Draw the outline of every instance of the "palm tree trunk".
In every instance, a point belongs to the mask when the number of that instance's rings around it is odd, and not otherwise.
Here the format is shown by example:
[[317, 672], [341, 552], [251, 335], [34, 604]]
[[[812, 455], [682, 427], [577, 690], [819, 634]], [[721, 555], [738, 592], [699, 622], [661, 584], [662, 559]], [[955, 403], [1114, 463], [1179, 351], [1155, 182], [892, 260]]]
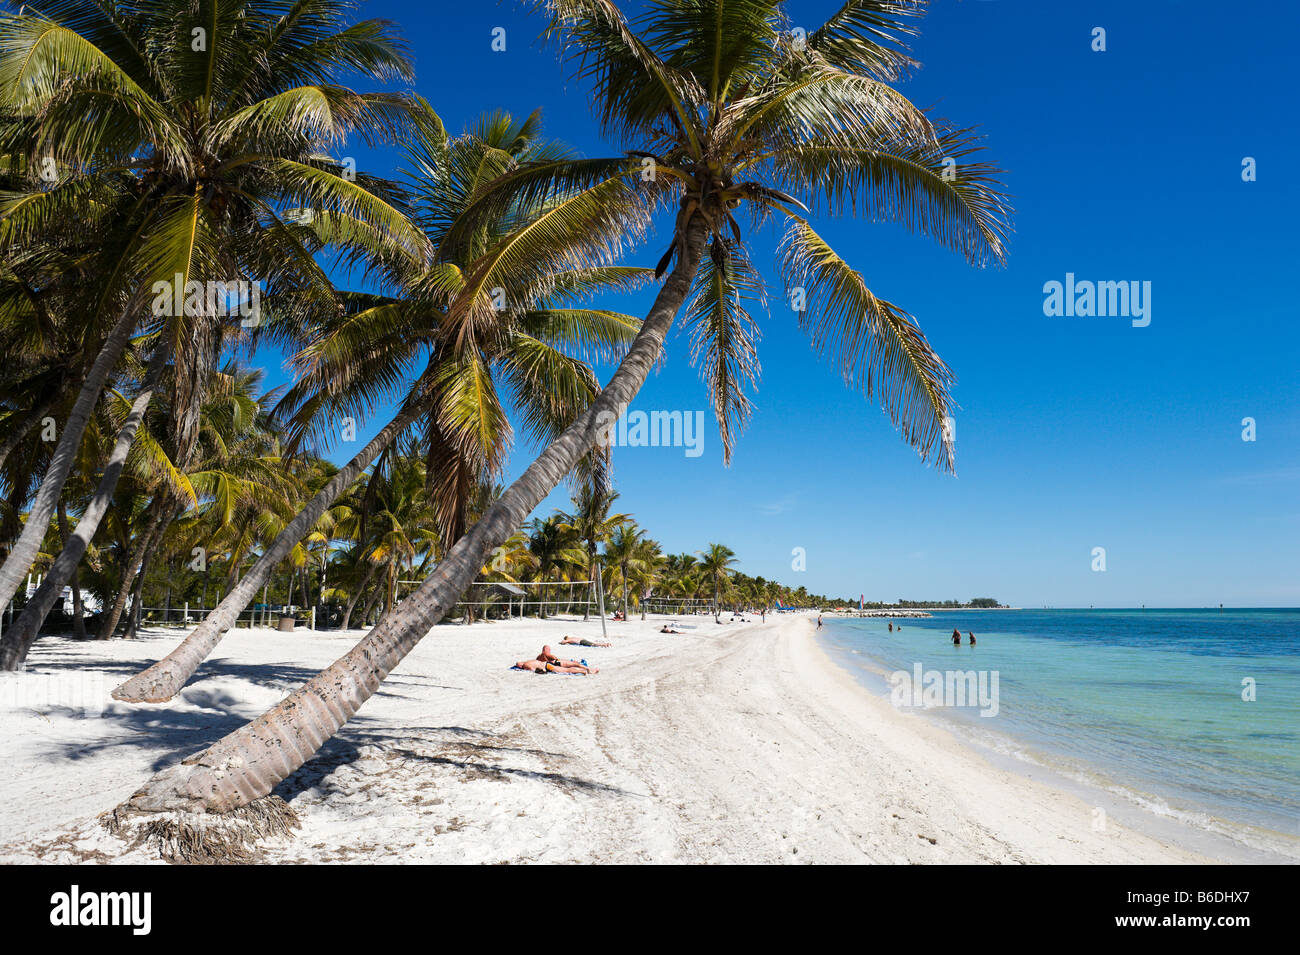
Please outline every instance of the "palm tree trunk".
[[84, 555], [106, 512], [125, 464], [127, 455], [149, 404], [166, 361], [167, 347], [160, 342], [151, 360], [140, 392], [135, 399], [116, 440], [93, 498], [81, 517], [69, 542], [51, 565], [41, 586], [18, 619], [0, 641], [0, 670], [15, 670], [22, 666], [28, 652], [57, 597]]
[[267, 794], [302, 765], [350, 719], [408, 653], [439, 622], [484, 565], [490, 552], [521, 526], [530, 512], [560, 483], [584, 455], [601, 441], [613, 417], [635, 397], [661, 352], [665, 337], [691, 286], [706, 239], [706, 226], [697, 215], [688, 220], [676, 263], [618, 369], [593, 403], [544, 451], [449, 551], [431, 576], [403, 602], [401, 610], [386, 617], [349, 652], [261, 716], [203, 751], [159, 773], [127, 801], [131, 808], [146, 811], [181, 810], [220, 812], [231, 811]]
[[590, 582], [588, 588], [588, 594], [587, 599], [584, 605], [584, 614], [583, 618], [584, 622], [589, 621], [591, 599], [594, 597], [595, 579], [594, 569], [595, 559], [594, 545], [589, 542], [588, 547], [588, 575]]
[[362, 627], [369, 625], [372, 612], [382, 596], [386, 587], [386, 583], [380, 582], [375, 584], [371, 594], [363, 607], [362, 620]]
[[341, 623], [340, 629], [345, 630], [349, 629], [350, 618], [354, 608], [361, 595], [369, 585], [376, 570], [376, 565], [370, 564], [365, 576], [360, 584], [349, 598]]
[[[74, 638], [81, 640], [86, 640], [85, 622], [83, 615], [83, 607], [77, 571], [75, 567], [70, 579], [73, 601], [73, 616]], [[57, 510], [61, 541], [63, 547], [67, 546], [69, 534], [66, 507], [64, 502], [60, 499]]]
[[167, 656], [116, 688], [111, 695], [120, 700], [135, 702], [164, 702], [172, 698], [185, 684], [220, 641], [277, 566], [328, 510], [337, 498], [417, 415], [407, 410], [395, 418], [317, 493], [302, 511], [284, 528], [251, 569], [192, 633]]
[[97, 634], [97, 640], [111, 640], [133, 590], [133, 586], [151, 542], [154, 531], [161, 521], [161, 513], [157, 513], [151, 520], [142, 533], [138, 535], [129, 547], [128, 559], [123, 568], [123, 576], [112, 606], [103, 621]]
[[125, 349], [135, 324], [135, 301], [133, 297], [110, 332], [82, 386], [64, 427], [52, 459], [30, 508], [27, 520], [20, 535], [0, 569], [0, 607], [7, 605], [40, 552], [40, 547], [67, 479], [75, 462], [85, 430], [109, 376]]
[[127, 615], [127, 624], [123, 634], [123, 640], [132, 640], [136, 637], [142, 613], [142, 591], [149, 563], [149, 552], [147, 549], [139, 571], [133, 584], [130, 609]]

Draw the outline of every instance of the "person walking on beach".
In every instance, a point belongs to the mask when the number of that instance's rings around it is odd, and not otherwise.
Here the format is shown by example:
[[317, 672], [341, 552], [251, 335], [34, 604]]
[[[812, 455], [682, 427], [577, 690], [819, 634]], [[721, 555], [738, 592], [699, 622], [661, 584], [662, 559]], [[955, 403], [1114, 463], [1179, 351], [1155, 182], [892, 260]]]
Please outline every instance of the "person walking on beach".
[[954, 628], [952, 635], [953, 646], [960, 646], [961, 642], [961, 635], [959, 629]]
[[823, 625], [822, 616], [819, 612], [817, 623], [817, 628], [820, 629]]

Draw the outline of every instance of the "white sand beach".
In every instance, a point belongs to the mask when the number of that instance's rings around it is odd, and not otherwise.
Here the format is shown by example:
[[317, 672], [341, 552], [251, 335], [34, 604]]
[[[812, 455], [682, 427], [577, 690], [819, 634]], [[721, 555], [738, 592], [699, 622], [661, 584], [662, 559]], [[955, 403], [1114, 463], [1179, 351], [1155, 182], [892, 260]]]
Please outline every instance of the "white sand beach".
[[[809, 617], [781, 616], [759, 623], [715, 625], [708, 616], [685, 619], [697, 628], [682, 636], [657, 633], [666, 618], [607, 624], [613, 648], [571, 648], [602, 671], [590, 677], [514, 672], [508, 666], [569, 634], [599, 640], [600, 621], [517, 621], [436, 627], [334, 740], [278, 790], [303, 820], [295, 836], [263, 842], [261, 856], [267, 862], [488, 863], [552, 862], [749, 863], [1179, 863], [1207, 860], [1113, 822], [1095, 832], [1091, 807], [1076, 797], [995, 767], [928, 719], [899, 711], [866, 691], [819, 649]], [[360, 632], [238, 630], [230, 634], [195, 679], [171, 705], [128, 705], [110, 700], [112, 686], [173, 646], [180, 632], [146, 631], [141, 640], [79, 643], [51, 637], [37, 644], [25, 674], [0, 674], [0, 862], [158, 862], [105, 832], [96, 818], [128, 796], [151, 772], [199, 749], [257, 714], [351, 646]], [[91, 712], [40, 698], [40, 687], [62, 672], [91, 678]]]

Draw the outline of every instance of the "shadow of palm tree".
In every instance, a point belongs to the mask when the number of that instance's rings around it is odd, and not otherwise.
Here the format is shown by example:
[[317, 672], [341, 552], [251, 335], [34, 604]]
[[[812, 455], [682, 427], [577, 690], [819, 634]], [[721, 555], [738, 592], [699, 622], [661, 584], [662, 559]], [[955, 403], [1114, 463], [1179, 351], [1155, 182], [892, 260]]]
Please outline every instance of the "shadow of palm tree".
[[335, 770], [360, 758], [363, 747], [376, 747], [386, 754], [434, 766], [447, 766], [483, 778], [524, 778], [547, 782], [564, 790], [623, 795], [636, 795], [623, 789], [580, 777], [557, 772], [535, 770], [488, 760], [493, 757], [516, 758], [523, 756], [552, 760], [569, 758], [569, 754], [509, 745], [502, 734], [456, 726], [414, 728], [400, 732], [349, 725], [319, 750], [316, 756], [293, 776], [281, 783], [274, 792], [288, 802], [310, 790], [329, 790], [329, 778]]

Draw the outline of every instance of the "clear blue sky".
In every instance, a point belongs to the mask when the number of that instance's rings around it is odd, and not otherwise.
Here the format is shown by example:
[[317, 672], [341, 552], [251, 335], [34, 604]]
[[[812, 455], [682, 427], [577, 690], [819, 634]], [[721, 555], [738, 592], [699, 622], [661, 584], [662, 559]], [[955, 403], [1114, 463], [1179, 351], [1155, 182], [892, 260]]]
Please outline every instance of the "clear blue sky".
[[[828, 594], [876, 599], [993, 596], [1019, 606], [1294, 606], [1300, 604], [1300, 338], [1297, 328], [1297, 156], [1294, 49], [1300, 15], [1290, 2], [1100, 2], [1096, 0], [935, 0], [914, 48], [925, 68], [902, 87], [911, 98], [962, 125], [980, 124], [1013, 192], [1017, 211], [1008, 268], [981, 271], [900, 227], [822, 218], [822, 232], [880, 295], [910, 310], [957, 376], [956, 477], [924, 467], [879, 410], [848, 390], [811, 351], [781, 300], [775, 270], [766, 270], [775, 306], [762, 320], [762, 373], [753, 420], [726, 469], [710, 415], [703, 456], [687, 459], [680, 448], [619, 448], [614, 459], [620, 501], [669, 551], [696, 550], [715, 540], [738, 551], [742, 569]], [[548, 132], [589, 155], [610, 155], [589, 114], [587, 92], [536, 39], [541, 22], [513, 4], [369, 1], [363, 13], [395, 20], [416, 54], [417, 86], [455, 134], [482, 111], [500, 107], [522, 115], [541, 106]], [[1043, 284], [1071, 272], [1080, 279], [1151, 281], [1152, 321], [1145, 329], [1122, 318], [1054, 318], [1043, 315]], [[673, 336], [664, 368], [647, 383], [633, 409], [708, 409], [684, 336]], [[786, 4], [793, 21], [812, 30], [839, 4], [820, 0]], [[391, 172], [395, 156], [356, 149], [364, 169]], [[631, 261], [653, 266], [667, 240], [663, 228]], [[752, 244], [759, 263], [771, 263], [772, 235], [759, 233]], [[519, 444], [507, 477], [521, 472], [536, 449]], [[507, 51], [491, 51], [492, 28], [506, 28]], [[1242, 159], [1257, 160], [1258, 181], [1242, 182]], [[1107, 52], [1092, 52], [1092, 30], [1105, 28]], [[795, 546], [806, 549], [807, 571], [790, 569]], [[1105, 547], [1107, 571], [1093, 572], [1093, 547]], [[1257, 421], [1257, 441], [1243, 442], [1241, 420]], [[649, 294], [617, 303], [643, 313]], [[566, 504], [563, 488], [538, 513]]]

